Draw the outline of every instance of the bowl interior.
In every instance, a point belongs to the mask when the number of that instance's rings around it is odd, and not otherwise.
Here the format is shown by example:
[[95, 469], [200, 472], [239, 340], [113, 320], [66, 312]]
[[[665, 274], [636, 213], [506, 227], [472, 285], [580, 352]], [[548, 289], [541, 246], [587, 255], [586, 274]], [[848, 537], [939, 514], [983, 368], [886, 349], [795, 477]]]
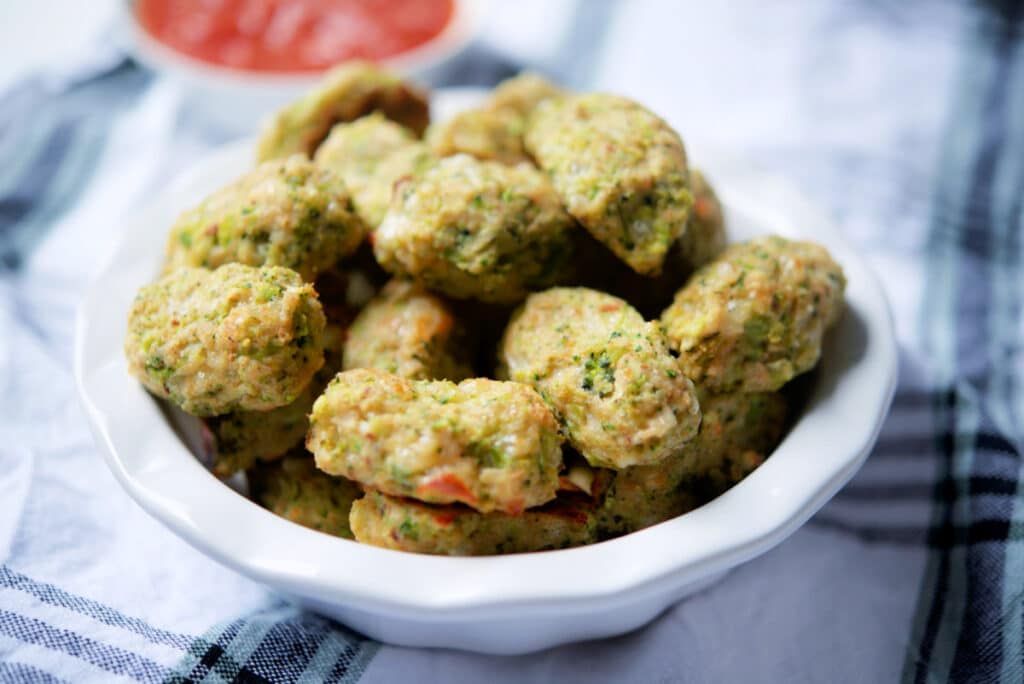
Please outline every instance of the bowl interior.
[[[743, 161], [721, 156], [700, 159], [724, 203], [732, 242], [768, 232], [815, 240], [827, 246], [845, 269], [849, 282], [846, 315], [829, 335], [803, 412], [774, 454], [749, 477], [712, 502], [686, 515], [614, 540], [569, 550], [479, 558], [430, 557], [381, 549], [322, 534], [278, 518], [221, 483], [194, 458], [156, 401], [127, 374], [122, 348], [127, 312], [136, 290], [160, 270], [166, 229], [180, 211], [252, 166], [254, 141], [244, 140], [216, 151], [127, 221], [124, 237], [85, 295], [79, 314], [76, 343], [76, 374], [83, 403], [108, 464], [128, 492], [150, 513], [202, 551], [247, 575], [287, 593], [328, 604], [339, 603], [378, 613], [445, 622], [502, 609], [510, 614], [570, 611], [598, 597], [607, 602], [624, 601], [702, 580], [765, 551], [791, 533], [832, 496], [858, 469], [873, 443], [891, 401], [896, 375], [896, 351], [888, 306], [875, 276], [826, 219], [787, 185], [750, 169]], [[471, 100], [463, 93], [437, 101], [441, 115]]]

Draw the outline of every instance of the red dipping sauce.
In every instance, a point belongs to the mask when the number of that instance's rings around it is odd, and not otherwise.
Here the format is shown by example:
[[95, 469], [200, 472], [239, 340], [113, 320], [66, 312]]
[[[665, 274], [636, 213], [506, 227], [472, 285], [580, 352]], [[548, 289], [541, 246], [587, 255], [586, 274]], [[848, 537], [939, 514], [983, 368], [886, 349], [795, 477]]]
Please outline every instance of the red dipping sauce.
[[453, 14], [453, 0], [136, 0], [135, 11], [141, 26], [159, 42], [190, 57], [217, 65], [244, 70], [271, 72], [302, 72], [319, 71], [348, 59], [382, 60], [422, 45], [442, 32]]

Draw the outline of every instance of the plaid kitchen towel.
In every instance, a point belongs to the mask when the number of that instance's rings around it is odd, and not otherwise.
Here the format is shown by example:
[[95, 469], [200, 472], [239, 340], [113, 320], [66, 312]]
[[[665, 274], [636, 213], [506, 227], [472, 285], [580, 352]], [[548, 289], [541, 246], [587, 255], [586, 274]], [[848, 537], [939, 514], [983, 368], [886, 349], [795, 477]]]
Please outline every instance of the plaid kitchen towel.
[[619, 91], [644, 101], [678, 125], [699, 165], [702, 151], [729, 150], [769, 173], [786, 177], [829, 211], [880, 273], [893, 305], [901, 351], [900, 388], [878, 446], [856, 479], [791, 539], [631, 635], [510, 658], [389, 647], [372, 642], [332, 622], [295, 609], [264, 589], [207, 559], [151, 520], [121, 492], [99, 457], [75, 400], [70, 361], [73, 312], [89, 275], [117, 235], [119, 219], [227, 135], [196, 118], [174, 85], [122, 59], [76, 79], [28, 78], [0, 99], [0, 682], [110, 681], [301, 682], [340, 681], [584, 681], [984, 682], [1024, 680], [1024, 477], [1024, 352], [1022, 242], [1024, 231], [1024, 13], [1018, 3], [930, 1], [664, 2], [537, 2], [496, 4], [483, 40], [441, 77], [444, 84], [492, 83], [525, 63], [576, 87]]

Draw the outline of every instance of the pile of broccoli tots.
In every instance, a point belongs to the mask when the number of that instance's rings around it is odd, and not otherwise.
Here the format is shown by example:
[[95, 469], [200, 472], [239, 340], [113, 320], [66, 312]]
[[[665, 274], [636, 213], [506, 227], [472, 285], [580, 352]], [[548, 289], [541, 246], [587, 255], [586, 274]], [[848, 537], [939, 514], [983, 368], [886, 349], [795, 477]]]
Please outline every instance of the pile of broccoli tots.
[[818, 364], [824, 334], [842, 313], [845, 279], [841, 267], [818, 245], [771, 235], [728, 245], [722, 207], [704, 175], [689, 166], [681, 138], [665, 121], [635, 101], [611, 94], [568, 92], [531, 73], [502, 82], [481, 104], [446, 121], [430, 122], [427, 93], [371, 63], [351, 62], [330, 72], [318, 88], [276, 115], [259, 140], [255, 168], [182, 213], [170, 230], [163, 273], [139, 291], [130, 310], [125, 347], [130, 372], [153, 394], [202, 419], [215, 475], [246, 474], [253, 499], [280, 516], [322, 532], [392, 549], [431, 554], [480, 555], [561, 549], [606, 540], [679, 516], [721, 494], [758, 467], [779, 443], [789, 421], [789, 382]]

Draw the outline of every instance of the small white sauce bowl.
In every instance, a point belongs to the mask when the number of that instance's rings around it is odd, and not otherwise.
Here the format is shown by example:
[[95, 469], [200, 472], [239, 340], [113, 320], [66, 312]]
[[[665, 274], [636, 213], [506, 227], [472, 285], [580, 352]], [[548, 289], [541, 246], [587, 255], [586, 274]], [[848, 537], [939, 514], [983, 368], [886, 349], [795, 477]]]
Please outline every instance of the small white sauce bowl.
[[[138, 61], [152, 70], [167, 76], [181, 87], [188, 107], [206, 121], [229, 133], [238, 134], [253, 133], [270, 114], [309, 91], [322, 78], [322, 72], [275, 73], [230, 68], [191, 57], [157, 40], [141, 25], [134, 10], [134, 0], [125, 0], [121, 14], [122, 33], [128, 50]], [[486, 11], [487, 0], [453, 0], [453, 14], [441, 33], [423, 44], [384, 60], [380, 64], [414, 79], [429, 80], [447, 63], [466, 49], [479, 30]]]

